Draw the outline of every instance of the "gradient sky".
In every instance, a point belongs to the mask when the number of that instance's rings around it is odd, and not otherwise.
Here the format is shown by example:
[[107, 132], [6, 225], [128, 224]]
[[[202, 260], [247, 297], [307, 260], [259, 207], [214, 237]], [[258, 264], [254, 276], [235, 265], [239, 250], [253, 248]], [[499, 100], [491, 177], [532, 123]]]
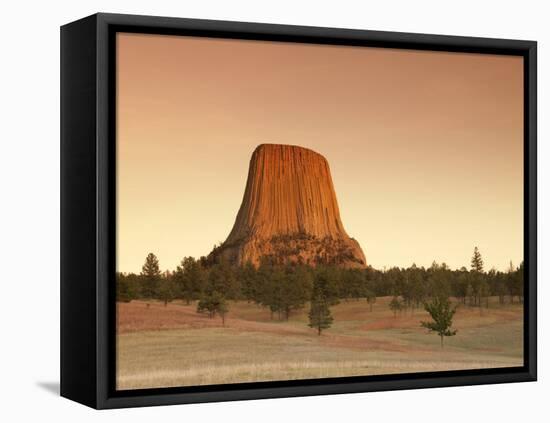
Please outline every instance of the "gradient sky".
[[446, 263], [452, 268], [468, 265], [474, 246], [479, 247], [488, 268], [505, 269], [511, 259], [517, 266], [523, 257], [523, 64], [521, 57], [218, 39], [140, 34], [117, 34], [117, 270], [139, 272], [148, 252], [158, 255], [162, 269], [174, 269], [183, 256], [207, 256], [214, 244], [225, 240], [232, 227], [244, 193], [250, 155], [259, 143], [293, 144], [310, 148], [328, 158], [345, 230], [361, 244], [369, 264], [377, 268], [416, 265], [429, 266], [433, 260]]

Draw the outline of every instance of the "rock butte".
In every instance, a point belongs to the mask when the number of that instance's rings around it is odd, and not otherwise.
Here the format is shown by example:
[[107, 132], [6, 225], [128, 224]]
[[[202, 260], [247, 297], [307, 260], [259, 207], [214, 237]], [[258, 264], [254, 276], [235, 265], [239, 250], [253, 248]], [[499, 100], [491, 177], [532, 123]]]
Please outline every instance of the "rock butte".
[[209, 257], [215, 260], [222, 258], [232, 263], [241, 265], [249, 262], [256, 266], [264, 259], [278, 264], [291, 263], [308, 264], [314, 266], [320, 264], [333, 264], [345, 267], [366, 267], [366, 261], [362, 250], [357, 241], [349, 237], [342, 224], [328, 162], [323, 156], [309, 149], [291, 145], [263, 144], [258, 146], [252, 154], [244, 197], [234, 225], [226, 241], [212, 251]]

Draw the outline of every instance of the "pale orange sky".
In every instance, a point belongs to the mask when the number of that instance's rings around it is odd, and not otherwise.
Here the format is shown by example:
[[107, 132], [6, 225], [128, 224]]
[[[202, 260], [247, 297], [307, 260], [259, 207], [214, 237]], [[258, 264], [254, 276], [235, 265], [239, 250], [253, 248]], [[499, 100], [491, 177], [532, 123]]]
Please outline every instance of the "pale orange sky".
[[361, 244], [369, 264], [380, 269], [393, 266], [430, 265], [432, 261], [445, 262], [452, 268], [468, 265], [474, 246], [479, 246], [487, 268], [505, 269], [511, 259], [516, 266], [523, 258], [523, 61], [521, 57], [218, 39], [140, 34], [117, 34], [117, 270], [139, 272], [147, 253], [154, 252], [159, 258], [162, 269], [174, 269], [182, 257], [208, 255], [214, 244], [225, 240], [231, 230], [244, 193], [250, 155], [257, 145], [265, 142], [305, 146], [322, 154], [329, 162], [345, 230]]

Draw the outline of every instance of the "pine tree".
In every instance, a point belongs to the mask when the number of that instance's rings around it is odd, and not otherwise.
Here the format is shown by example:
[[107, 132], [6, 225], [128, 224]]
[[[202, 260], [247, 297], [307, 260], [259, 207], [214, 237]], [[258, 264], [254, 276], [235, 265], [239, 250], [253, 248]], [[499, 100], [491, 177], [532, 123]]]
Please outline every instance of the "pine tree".
[[401, 311], [402, 307], [402, 303], [401, 302], [397, 296], [393, 296], [392, 300], [389, 305], [390, 309], [392, 310], [394, 314], [394, 318], [397, 317], [397, 313]]
[[129, 302], [136, 297], [135, 291], [130, 277], [118, 272], [117, 271], [116, 278], [116, 300], [119, 302]]
[[445, 336], [455, 336], [458, 330], [451, 330], [452, 322], [453, 317], [456, 311], [456, 307], [452, 307], [449, 299], [444, 299], [436, 296], [431, 303], [425, 304], [425, 310], [429, 313], [433, 320], [432, 322], [421, 322], [422, 327], [426, 327], [430, 331], [436, 332], [441, 338], [441, 348], [443, 348], [443, 341]]
[[174, 280], [174, 276], [167, 272], [167, 274], [158, 281], [157, 293], [157, 297], [164, 303], [164, 306], [167, 306], [168, 302], [173, 301], [176, 296], [176, 288]]
[[156, 296], [159, 282], [161, 277], [161, 275], [158, 258], [152, 253], [149, 253], [146, 258], [145, 262], [142, 268], [141, 276], [144, 282], [143, 287], [143, 293], [145, 297], [149, 298], [153, 298]]
[[483, 271], [483, 261], [481, 255], [477, 246], [476, 245], [471, 261], [471, 267], [472, 271], [480, 273], [484, 272]]
[[225, 322], [226, 314], [228, 313], [229, 309], [229, 308], [225, 299], [226, 298], [221, 297], [218, 299], [217, 306], [217, 311], [220, 316], [222, 320], [222, 326], [225, 326]]
[[339, 274], [332, 267], [323, 266], [316, 269], [315, 276], [311, 293], [311, 305], [309, 315], [309, 326], [317, 329], [319, 337], [323, 329], [327, 329], [332, 325], [333, 319], [330, 310], [330, 306], [338, 303], [337, 289], [339, 278]]
[[473, 306], [474, 304], [474, 290], [471, 283], [469, 282], [468, 281], [466, 288], [466, 296], [468, 299], [468, 304], [469, 306]]
[[329, 304], [322, 294], [317, 294], [312, 297], [311, 302], [311, 306], [309, 314], [309, 327], [317, 329], [319, 337], [321, 334], [322, 330], [327, 329], [332, 325], [333, 319], [330, 311]]
[[481, 308], [482, 306], [481, 299], [484, 299], [486, 308], [489, 308], [490, 287], [489, 283], [486, 280], [482, 280], [479, 287], [479, 291], [480, 305], [479, 303], [480, 311], [481, 314]]
[[367, 303], [369, 304], [369, 309], [371, 313], [373, 310], [373, 306], [376, 302], [376, 296], [372, 290], [368, 289], [365, 291], [365, 295], [367, 299]]
[[311, 274], [304, 268], [300, 266], [295, 266], [287, 265], [286, 267], [284, 276], [280, 284], [281, 299], [280, 304], [283, 317], [288, 320], [291, 312], [303, 308], [311, 296], [313, 283]]
[[178, 266], [174, 275], [175, 282], [177, 286], [178, 296], [184, 300], [188, 305], [193, 300], [198, 299], [205, 288], [207, 275], [201, 263], [192, 257], [184, 257], [181, 261], [180, 265]]
[[244, 265], [239, 268], [238, 278], [241, 282], [242, 296], [249, 302], [254, 301], [258, 302], [260, 289], [259, 289], [257, 281], [258, 282], [257, 271], [253, 264], [248, 260]]
[[209, 270], [205, 288], [206, 291], [216, 291], [223, 295], [226, 299], [234, 299], [238, 298], [241, 291], [240, 282], [236, 277], [235, 270], [226, 260], [220, 260], [220, 262], [213, 265]]
[[146, 258], [144, 265], [142, 267], [142, 275], [149, 277], [160, 277], [161, 272], [160, 271], [158, 258], [153, 253], [149, 253]]
[[229, 310], [227, 302], [224, 296], [220, 293], [216, 291], [211, 291], [213, 292], [206, 293], [201, 297], [197, 305], [197, 313], [208, 313], [209, 318], [213, 318], [217, 314], [219, 314], [222, 320], [222, 325], [225, 326], [225, 317]]

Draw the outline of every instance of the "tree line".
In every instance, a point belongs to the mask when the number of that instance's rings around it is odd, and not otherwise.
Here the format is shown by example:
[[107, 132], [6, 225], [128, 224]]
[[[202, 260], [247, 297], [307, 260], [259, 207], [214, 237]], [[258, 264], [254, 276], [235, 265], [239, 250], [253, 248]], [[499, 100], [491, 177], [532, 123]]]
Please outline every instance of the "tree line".
[[433, 298], [444, 299], [454, 297], [462, 304], [473, 307], [489, 307], [489, 296], [497, 296], [500, 303], [523, 302], [523, 262], [516, 268], [511, 263], [508, 271], [485, 270], [481, 255], [476, 246], [469, 267], [452, 271], [445, 263], [434, 263], [428, 268], [412, 265], [407, 268], [394, 267], [386, 270], [379, 270], [369, 267], [362, 269], [347, 269], [332, 265], [319, 265], [315, 267], [299, 264], [275, 264], [266, 260], [257, 267], [249, 263], [242, 266], [234, 266], [222, 260], [215, 263], [208, 262], [203, 258], [184, 257], [174, 271], [161, 271], [158, 258], [152, 253], [147, 256], [140, 274], [128, 273], [117, 273], [117, 301], [127, 302], [133, 299], [154, 299], [162, 301], [165, 305], [176, 299], [186, 303], [197, 302], [197, 311], [213, 318], [218, 315], [225, 325], [225, 317], [229, 309], [229, 300], [242, 300], [255, 303], [269, 310], [272, 319], [287, 320], [291, 314], [309, 305], [309, 315], [310, 325], [318, 330], [319, 334], [333, 323], [329, 308], [341, 301], [366, 300], [371, 310], [378, 296], [393, 296], [389, 307], [397, 314], [433, 303]]

